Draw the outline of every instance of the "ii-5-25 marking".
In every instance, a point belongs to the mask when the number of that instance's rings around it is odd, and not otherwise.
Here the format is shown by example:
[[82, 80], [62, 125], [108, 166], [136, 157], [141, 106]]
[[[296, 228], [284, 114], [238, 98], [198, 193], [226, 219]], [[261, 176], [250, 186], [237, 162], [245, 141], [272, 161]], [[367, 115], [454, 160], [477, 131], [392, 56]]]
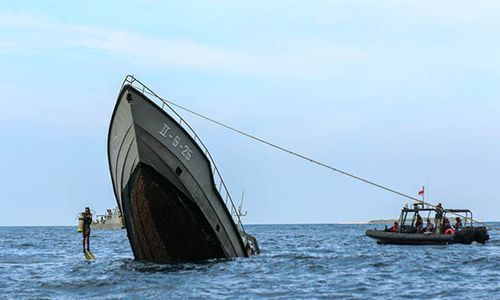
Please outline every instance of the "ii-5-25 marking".
[[182, 149], [181, 154], [185, 159], [189, 161], [192, 157], [193, 153], [193, 150], [187, 145], [181, 145], [181, 139], [178, 135], [168, 134], [168, 132], [172, 130], [171, 129], [168, 125], [164, 124], [163, 125], [163, 126], [159, 132], [159, 133], [162, 137], [171, 139], [172, 140], [172, 144], [171, 145], [175, 148]]

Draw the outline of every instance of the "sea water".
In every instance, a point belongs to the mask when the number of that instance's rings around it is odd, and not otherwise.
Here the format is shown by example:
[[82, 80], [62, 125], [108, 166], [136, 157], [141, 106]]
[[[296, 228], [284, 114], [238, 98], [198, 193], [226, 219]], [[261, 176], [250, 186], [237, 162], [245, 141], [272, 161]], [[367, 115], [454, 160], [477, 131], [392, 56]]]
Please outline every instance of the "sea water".
[[97, 259], [93, 261], [86, 261], [82, 253], [81, 236], [74, 227], [0, 227], [0, 299], [78, 298], [114, 299], [119, 298], [143, 299], [148, 298], [184, 299], [189, 298], [218, 299], [389, 299], [427, 299], [431, 298], [448, 299], [500, 299], [500, 235], [494, 231], [490, 232], [491, 240], [485, 244], [433, 246], [410, 246], [380, 245], [364, 235], [365, 230], [378, 225], [257, 225], [246, 226], [246, 230], [258, 238], [262, 253], [247, 259], [214, 260], [197, 263], [159, 264], [135, 261], [125, 231], [93, 231], [91, 237], [91, 248]]

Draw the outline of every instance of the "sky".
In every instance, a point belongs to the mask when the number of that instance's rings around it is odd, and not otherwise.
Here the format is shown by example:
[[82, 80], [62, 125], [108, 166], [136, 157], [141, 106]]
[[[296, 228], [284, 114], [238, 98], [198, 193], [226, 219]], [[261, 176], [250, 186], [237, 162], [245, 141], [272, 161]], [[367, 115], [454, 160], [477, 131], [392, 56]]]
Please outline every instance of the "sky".
[[[0, 226], [76, 225], [76, 215], [87, 205], [100, 214], [115, 204], [107, 162], [106, 140], [110, 118], [122, 81], [127, 74], [133, 74], [162, 96], [220, 121], [318, 160], [413, 196], [425, 185], [427, 200], [451, 208], [470, 208], [478, 220], [500, 220], [500, 60], [500, 1], [153, 1], [0, 1], [0, 204], [3, 211]], [[397, 217], [407, 200], [298, 159], [181, 112], [211, 151], [234, 198], [239, 200], [244, 190], [244, 209], [249, 212], [242, 222], [249, 224], [332, 223]]]

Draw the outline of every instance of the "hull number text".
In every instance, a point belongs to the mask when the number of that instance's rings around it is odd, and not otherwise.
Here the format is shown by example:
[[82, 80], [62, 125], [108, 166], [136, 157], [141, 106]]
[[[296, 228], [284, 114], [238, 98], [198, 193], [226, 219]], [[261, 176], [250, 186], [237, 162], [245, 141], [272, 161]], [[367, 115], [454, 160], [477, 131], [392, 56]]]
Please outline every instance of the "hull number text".
[[182, 145], [182, 141], [180, 137], [177, 135], [173, 134], [171, 129], [168, 125], [164, 124], [163, 125], [163, 126], [159, 132], [159, 133], [162, 137], [170, 139], [172, 141], [171, 144], [174, 148], [179, 149], [181, 150], [181, 154], [185, 159], [189, 161], [192, 157], [193, 153], [193, 150], [186, 144]]

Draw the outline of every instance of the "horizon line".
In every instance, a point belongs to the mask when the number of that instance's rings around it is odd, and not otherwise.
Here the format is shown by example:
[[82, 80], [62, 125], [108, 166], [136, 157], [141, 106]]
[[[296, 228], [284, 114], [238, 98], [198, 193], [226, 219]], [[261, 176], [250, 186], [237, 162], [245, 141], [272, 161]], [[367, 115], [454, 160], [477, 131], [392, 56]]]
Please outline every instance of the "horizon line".
[[[280, 225], [379, 225], [384, 223], [370, 223], [370, 221], [344, 221], [346, 222], [318, 223], [254, 223], [244, 224], [244, 226], [259, 226]], [[0, 228], [17, 227], [77, 227], [77, 225], [0, 225]], [[500, 220], [496, 221], [483, 221], [483, 223], [500, 223]], [[373, 221], [378, 221], [377, 219]]]

